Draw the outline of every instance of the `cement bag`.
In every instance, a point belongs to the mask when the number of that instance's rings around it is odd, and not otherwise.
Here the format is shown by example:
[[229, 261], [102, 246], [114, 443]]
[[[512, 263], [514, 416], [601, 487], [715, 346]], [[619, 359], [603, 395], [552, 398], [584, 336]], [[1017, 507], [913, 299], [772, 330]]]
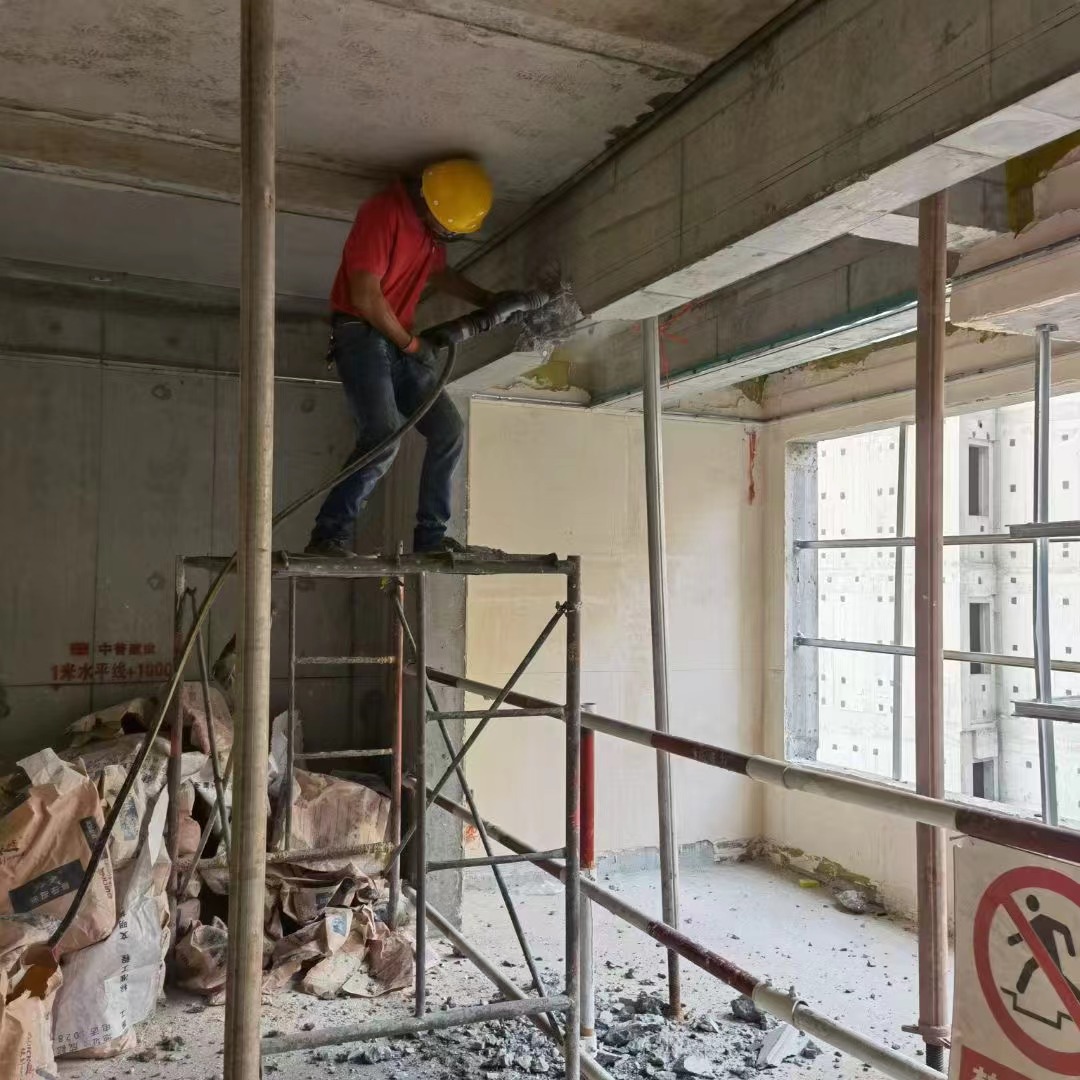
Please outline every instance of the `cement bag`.
[[[347, 848], [386, 841], [388, 837], [390, 800], [371, 789], [350, 781], [295, 768], [291, 836], [288, 846], [289, 850], [337, 848]], [[381, 873], [385, 857], [377, 855], [352, 857], [349, 861], [370, 873]], [[310, 860], [298, 858], [293, 862], [306, 867], [328, 868], [334, 865], [334, 860]]]
[[186, 782], [181, 785], [178, 800], [179, 810], [178, 823], [177, 855], [181, 859], [191, 856], [197, 851], [201, 835], [201, 829], [193, 814], [196, 797], [195, 788], [191, 782]]
[[214, 917], [212, 924], [203, 924], [196, 921], [186, 936], [178, 942], [175, 952], [175, 959], [178, 987], [211, 996], [225, 985], [228, 938], [228, 929], [220, 918]]
[[[170, 744], [163, 738], [156, 738], [152, 744], [116, 822], [109, 843], [109, 852], [114, 871], [135, 858], [143, 831], [147, 809], [166, 786]], [[97, 788], [105, 815], [109, 813], [128, 771], [144, 740], [144, 736], [136, 734], [118, 737], [105, 742], [90, 743], [61, 753], [60, 758], [83, 768]]]
[[138, 698], [127, 702], [117, 704], [86, 715], [73, 723], [67, 729], [71, 736], [70, 748], [77, 748], [93, 742], [114, 740], [124, 735], [145, 731], [149, 720], [156, 707], [156, 698]]
[[56, 1068], [51, 1039], [51, 1013], [56, 993], [62, 979], [59, 968], [47, 950], [43, 948], [27, 953], [25, 959], [30, 962], [11, 978], [0, 969], [0, 1080], [24, 1080], [29, 1077], [48, 1078], [56, 1076]]
[[121, 907], [122, 914], [109, 938], [67, 957], [62, 964], [63, 982], [57, 997], [53, 1020], [53, 1042], [57, 1056], [114, 1056], [131, 1048], [131, 1039], [127, 1037], [133, 1027], [153, 1014], [164, 977], [164, 962], [169, 940], [167, 903], [158, 884], [162, 876], [154, 871], [160, 860], [168, 864], [163, 842], [168, 796], [165, 791], [157, 799]]
[[[205, 709], [203, 689], [201, 682], [187, 682], [182, 685], [179, 697], [182, 727], [187, 731], [190, 744], [208, 756], [211, 749]], [[214, 726], [215, 742], [222, 770], [227, 760], [233, 743], [233, 728], [231, 715], [223, 694], [215, 687], [211, 686], [209, 695]]]
[[264, 976], [263, 985], [264, 990], [278, 989], [285, 985], [304, 965], [334, 955], [349, 941], [354, 912], [347, 908], [331, 908], [326, 910], [318, 920], [283, 938], [273, 944], [270, 960], [270, 971]]
[[[68, 910], [104, 821], [97, 790], [87, 778], [60, 760], [49, 748], [18, 762], [32, 783], [23, 802], [0, 820], [0, 916], [34, 914], [60, 919]], [[81, 949], [110, 935], [116, 921], [114, 882], [110, 860], [106, 851], [74, 922], [59, 944], [58, 955]]]

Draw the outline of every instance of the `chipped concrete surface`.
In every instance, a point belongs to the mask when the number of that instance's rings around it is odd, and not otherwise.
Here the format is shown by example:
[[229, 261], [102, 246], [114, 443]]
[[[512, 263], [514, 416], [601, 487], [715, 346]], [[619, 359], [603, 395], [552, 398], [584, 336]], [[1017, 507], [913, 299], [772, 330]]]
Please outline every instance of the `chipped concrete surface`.
[[[353, 167], [400, 169], [432, 155], [463, 151], [480, 154], [491, 167], [501, 193], [512, 199], [536, 199], [600, 151], [612, 131], [630, 125], [657, 98], [681, 89], [687, 78], [769, 19], [781, 1], [726, 0], [723, 13], [699, 0], [638, 0], [631, 7], [595, 0], [582, 11], [532, 3], [413, 4], [365, 1], [344, 5], [332, 0], [280, 4], [277, 18], [280, 151]], [[236, 144], [239, 136], [238, 52], [239, 8], [212, 0], [82, 1], [62, 17], [56, 6], [9, 6], [0, 20], [0, 102], [183, 138], [202, 138]]]
[[[885, 918], [847, 914], [821, 889], [799, 888], [798, 880], [760, 862], [683, 869], [681, 901], [685, 931], [742, 966], [785, 987], [793, 983], [810, 1006], [915, 1057], [919, 1041], [899, 1029], [916, 1015], [916, 940], [909, 927]], [[454, 1078], [517, 1080], [538, 1072], [544, 1044], [531, 1039], [532, 1028], [524, 1020], [499, 1032], [490, 1046], [484, 1044], [494, 1033], [484, 1028], [467, 1029], [462, 1036], [392, 1041], [391, 1059], [374, 1065], [349, 1060], [363, 1045], [293, 1053], [269, 1059], [267, 1074], [284, 1080]], [[759, 1027], [732, 1019], [729, 1006], [736, 993], [690, 964], [683, 964], [683, 988], [690, 1021], [676, 1033], [667, 1024], [637, 1053], [615, 1055], [629, 1064], [609, 1066], [618, 1077], [667, 1080], [662, 1069], [647, 1060], [650, 1053], [704, 1056], [716, 1078], [757, 1076], [745, 1061], [762, 1035]], [[95, 1080], [132, 1076], [135, 1080], [212, 1080], [221, 1070], [220, 1043], [224, 1009], [207, 1007], [190, 996], [175, 995], [144, 1028], [140, 1040], [145, 1062], [130, 1055], [109, 1061], [63, 1063], [60, 1075]], [[663, 952], [649, 939], [600, 910], [595, 918], [597, 1003], [614, 1012], [622, 999], [664, 994]], [[408, 1013], [408, 995], [396, 995], [371, 1003], [358, 999], [324, 1002], [293, 992], [276, 995], [263, 1009], [263, 1032], [361, 1022], [365, 1017]], [[513, 892], [543, 973], [556, 985], [561, 977], [561, 889], [540, 873]], [[520, 985], [527, 977], [497, 892], [475, 887], [466, 890], [463, 930]], [[493, 988], [466, 959], [447, 958], [428, 976], [432, 1007], [488, 1000]], [[865, 1075], [863, 1065], [824, 1046], [818, 1058], [795, 1058], [767, 1072], [774, 1080], [846, 1078]], [[659, 889], [654, 871], [610, 876], [603, 882], [637, 907], [659, 910]], [[514, 1063], [502, 1069], [496, 1051], [514, 1047]], [[178, 1036], [184, 1041], [176, 1050], [162, 1050], [160, 1040]], [[561, 1075], [553, 1057], [548, 1067], [552, 1076]], [[522, 1056], [532, 1058], [532, 1070], [522, 1069]]]
[[[280, 217], [284, 241], [278, 287], [298, 295], [325, 297], [345, 230], [318, 217], [348, 218], [368, 188], [433, 156], [465, 152], [483, 157], [496, 182], [497, 202], [481, 240], [516, 219], [531, 203], [585, 166], [613, 137], [770, 19], [787, 0], [643, 0], [552, 5], [538, 0], [308, 0], [277, 5], [279, 178], [283, 208], [300, 212]], [[239, 8], [216, 0], [61, 0], [59, 6], [9, 5], [0, 11], [0, 127], [19, 128], [0, 141], [0, 256], [211, 284], [237, 285], [239, 213], [235, 207], [239, 129]], [[455, 259], [475, 245], [456, 245]]]

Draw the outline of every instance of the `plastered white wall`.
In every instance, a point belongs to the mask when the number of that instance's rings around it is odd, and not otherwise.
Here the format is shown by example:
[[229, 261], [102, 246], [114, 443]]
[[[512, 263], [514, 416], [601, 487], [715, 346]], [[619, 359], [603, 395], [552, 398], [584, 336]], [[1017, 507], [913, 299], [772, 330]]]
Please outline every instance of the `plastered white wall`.
[[[583, 559], [583, 698], [602, 712], [642, 726], [653, 726], [648, 581], [641, 417], [477, 401], [472, 405], [469, 460], [469, 541], [514, 551], [580, 554]], [[754, 503], [749, 502], [751, 437], [744, 427], [667, 418], [663, 424], [668, 549], [670, 694], [673, 731], [743, 751], [756, 751], [760, 735], [762, 521], [760, 476]], [[493, 721], [468, 758], [468, 775], [484, 815], [540, 846], [558, 845], [562, 828], [563, 746], [561, 721], [539, 719]], [[552, 577], [470, 578], [467, 611], [467, 674], [498, 685], [507, 678], [564, 595], [564, 579]], [[597, 736], [597, 848], [602, 852], [657, 844], [654, 754], [645, 748]], [[749, 838], [761, 832], [761, 794], [750, 782], [689, 761], [674, 759], [679, 842]], [[519, 684], [522, 690], [563, 700], [565, 638], [560, 625]]]

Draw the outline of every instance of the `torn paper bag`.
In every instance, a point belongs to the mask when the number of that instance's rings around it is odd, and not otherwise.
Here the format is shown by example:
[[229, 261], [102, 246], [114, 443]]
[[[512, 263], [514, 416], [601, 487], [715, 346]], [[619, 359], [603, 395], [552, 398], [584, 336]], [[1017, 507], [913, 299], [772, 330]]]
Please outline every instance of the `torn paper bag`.
[[[0, 916], [34, 914], [60, 919], [66, 912], [83, 876], [104, 821], [98, 792], [88, 778], [60, 760], [49, 748], [18, 762], [32, 783], [23, 802], [0, 819]], [[112, 868], [107, 852], [102, 859], [72, 925], [59, 943], [58, 956], [82, 948], [108, 937], [117, 919]]]
[[67, 957], [62, 967], [64, 978], [54, 1009], [54, 1049], [58, 1056], [103, 1048], [115, 1042], [114, 1053], [122, 1052], [123, 1036], [153, 1013], [164, 979], [164, 961], [169, 939], [167, 906], [156, 887], [155, 866], [164, 855], [164, 833], [168, 795], [165, 791], [158, 796], [121, 905], [122, 915], [109, 938]]

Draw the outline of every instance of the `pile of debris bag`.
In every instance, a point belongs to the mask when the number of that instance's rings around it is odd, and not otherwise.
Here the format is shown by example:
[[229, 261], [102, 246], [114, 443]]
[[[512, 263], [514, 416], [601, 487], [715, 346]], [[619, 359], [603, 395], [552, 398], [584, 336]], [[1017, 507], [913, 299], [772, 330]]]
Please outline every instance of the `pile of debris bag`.
[[[229, 873], [213, 856], [226, 852], [217, 814], [210, 739], [201, 684], [184, 684], [179, 703], [183, 735], [174, 866], [167, 850], [169, 743], [159, 736], [150, 748], [74, 921], [54, 949], [47, 944], [83, 879], [93, 847], [141, 745], [157, 702], [145, 697], [89, 714], [71, 725], [66, 749], [46, 748], [20, 761], [18, 770], [0, 781], [0, 1080], [55, 1072], [55, 1057], [108, 1058], [137, 1048], [137, 1025], [151, 1016], [162, 994], [167, 959], [176, 985], [220, 1004], [224, 1001]], [[390, 930], [376, 915], [384, 856], [304, 859], [304, 851], [349, 850], [387, 841], [390, 802], [376, 777], [348, 778], [294, 770], [290, 860], [268, 866], [264, 929], [264, 993], [290, 987], [324, 998], [340, 995], [376, 996], [411, 984], [415, 946], [404, 930]], [[284, 716], [273, 724], [267, 807], [271, 836], [281, 840], [284, 745]], [[229, 759], [233, 727], [224, 695], [212, 687], [210, 701], [219, 762]], [[204, 829], [209, 832], [202, 859], [190, 872]], [[174, 926], [170, 921], [169, 879], [177, 890]]]

